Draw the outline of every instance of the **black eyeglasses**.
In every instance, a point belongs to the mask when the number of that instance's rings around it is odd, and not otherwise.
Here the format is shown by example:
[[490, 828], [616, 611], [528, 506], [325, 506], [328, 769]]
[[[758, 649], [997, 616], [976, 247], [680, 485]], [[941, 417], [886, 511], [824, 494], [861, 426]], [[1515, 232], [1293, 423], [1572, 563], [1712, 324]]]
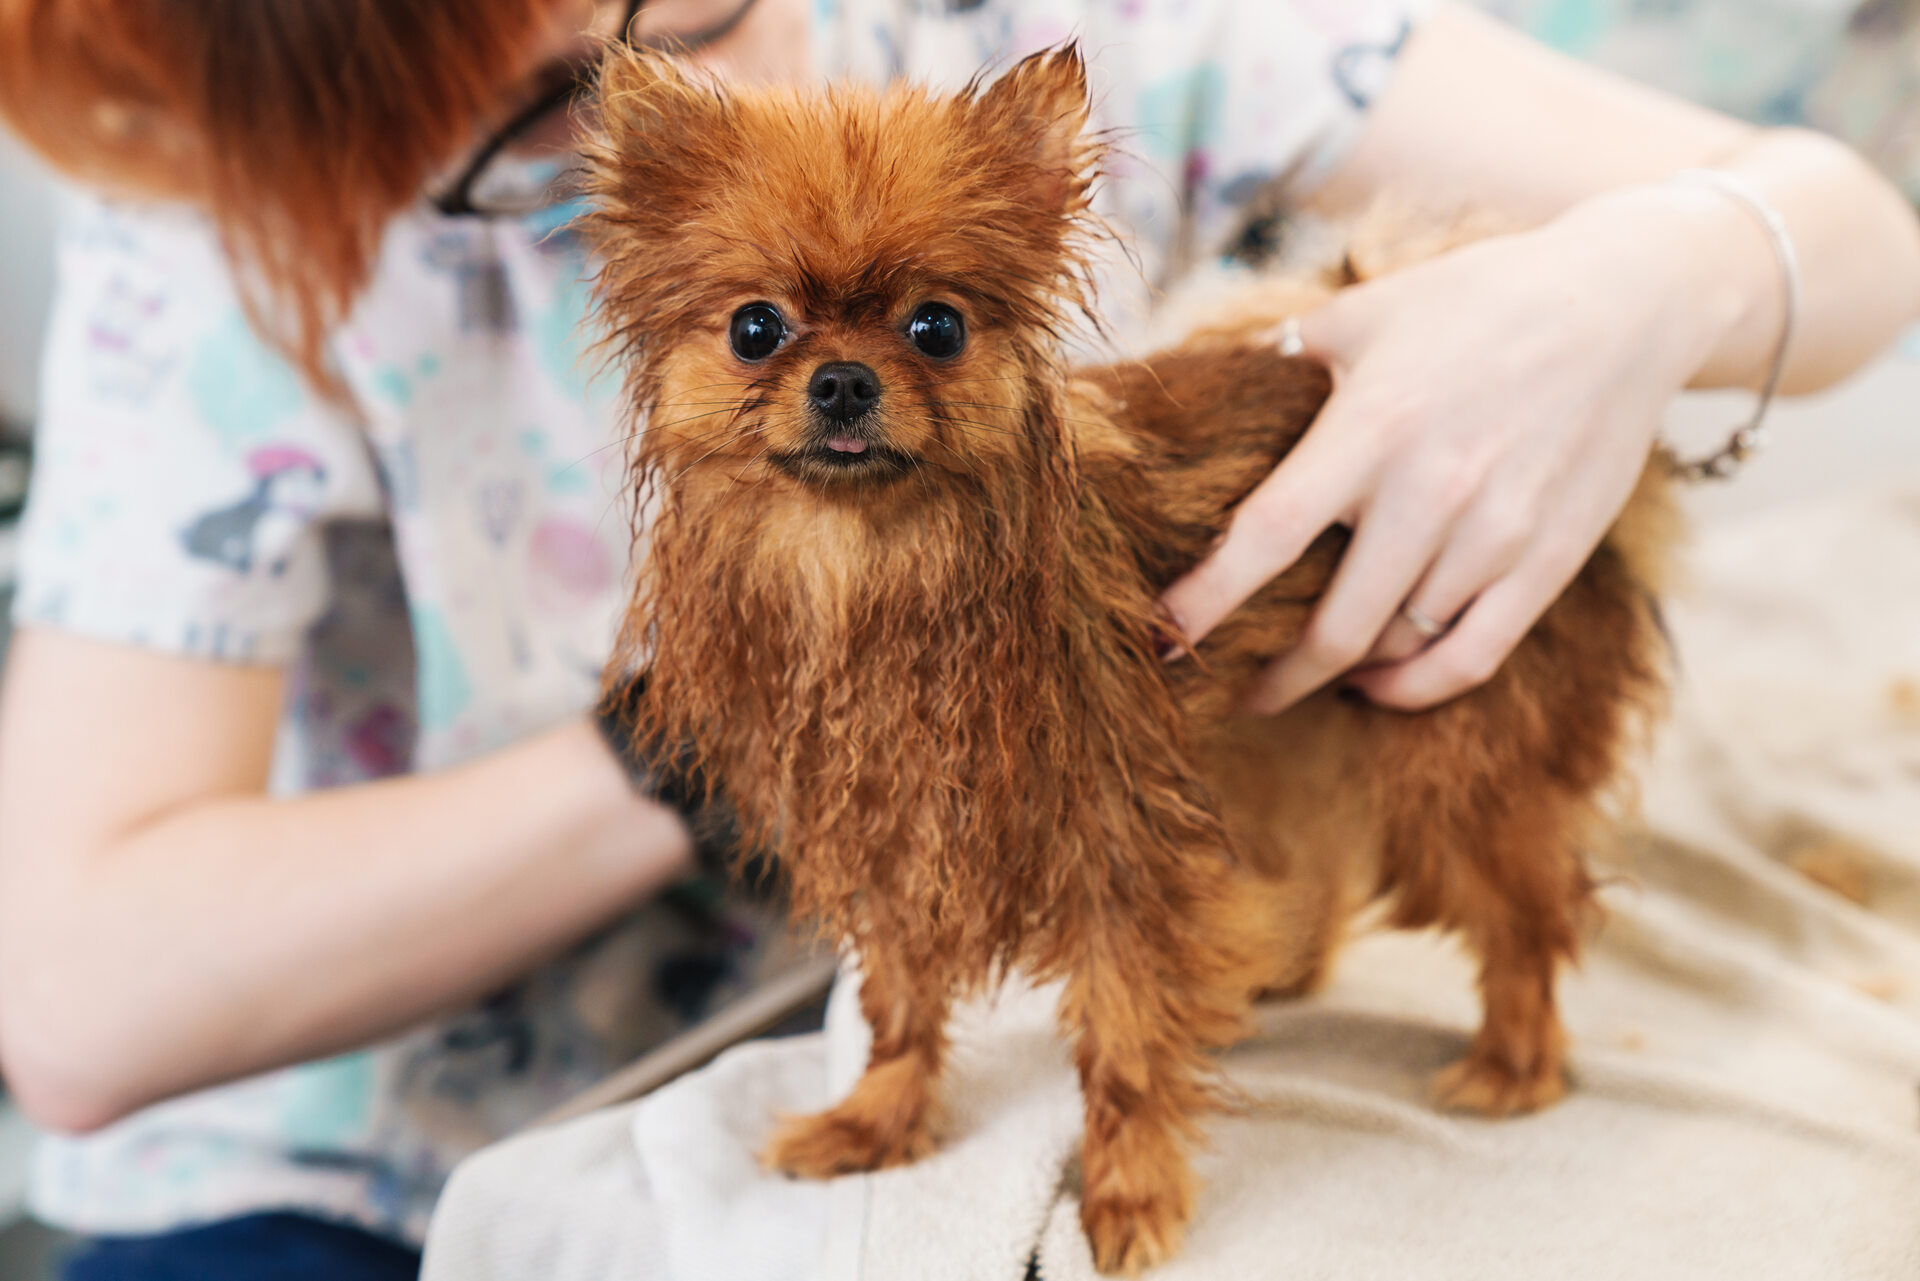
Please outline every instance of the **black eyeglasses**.
[[[445, 215], [502, 218], [524, 217], [552, 205], [569, 190], [578, 165], [570, 153], [542, 163], [512, 154], [514, 147], [557, 113], [571, 113], [591, 92], [597, 59], [551, 65], [542, 75], [543, 84], [536, 96], [478, 147], [445, 192], [431, 198], [434, 206]], [[756, 6], [758, 0], [742, 0], [723, 20], [694, 33], [658, 35], [635, 41], [633, 27], [645, 0], [628, 0], [617, 42], [686, 53], [706, 48], [730, 35]]]

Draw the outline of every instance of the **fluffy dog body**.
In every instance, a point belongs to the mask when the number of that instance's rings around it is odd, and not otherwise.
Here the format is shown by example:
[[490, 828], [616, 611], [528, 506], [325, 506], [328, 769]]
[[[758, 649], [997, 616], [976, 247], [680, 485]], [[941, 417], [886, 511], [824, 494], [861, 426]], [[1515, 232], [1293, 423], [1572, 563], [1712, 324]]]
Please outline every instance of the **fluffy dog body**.
[[1300, 637], [1345, 542], [1332, 532], [1176, 665], [1157, 656], [1156, 594], [1206, 553], [1236, 505], [1306, 431], [1331, 388], [1326, 372], [1255, 337], [1313, 292], [1266, 293], [1255, 316], [1142, 362], [1068, 373], [1057, 336], [1085, 299], [1083, 243], [1091, 168], [1082, 67], [1071, 51], [1028, 60], [990, 87], [943, 99], [919, 91], [723, 94], [646, 55], [614, 54], [603, 85], [605, 133], [592, 158], [603, 298], [646, 429], [636, 444], [637, 475], [660, 499], [646, 567], [621, 652], [651, 673], [637, 736], [657, 746], [693, 744], [697, 765], [733, 798], [749, 838], [778, 853], [799, 909], [859, 949], [873, 1047], [867, 1075], [833, 1110], [784, 1123], [766, 1153], [774, 1167], [817, 1177], [907, 1162], [932, 1147], [948, 1004], [1012, 967], [1065, 982], [1061, 1013], [1085, 1088], [1082, 1218], [1102, 1267], [1134, 1269], [1170, 1254], [1193, 1205], [1186, 1150], [1213, 1099], [1207, 1051], [1233, 1040], [1255, 993], [1310, 985], [1347, 909], [1383, 895], [1397, 924], [1457, 928], [1480, 956], [1486, 1020], [1468, 1055], [1436, 1084], [1442, 1102], [1498, 1113], [1542, 1106], [1563, 1090], [1553, 969], [1574, 951], [1590, 888], [1575, 846], [1638, 709], [1659, 693], [1648, 549], [1660, 540], [1661, 486], [1651, 472], [1619, 527], [1506, 664], [1480, 689], [1434, 712], [1410, 717], [1321, 695], [1274, 719], [1236, 710], [1256, 670]]

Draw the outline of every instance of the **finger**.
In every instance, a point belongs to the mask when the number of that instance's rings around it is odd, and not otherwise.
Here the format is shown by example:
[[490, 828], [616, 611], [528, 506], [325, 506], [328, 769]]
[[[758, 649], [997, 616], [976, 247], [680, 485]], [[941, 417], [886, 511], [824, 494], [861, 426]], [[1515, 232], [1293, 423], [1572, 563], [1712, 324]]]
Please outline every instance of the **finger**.
[[1412, 712], [1434, 707], [1483, 684], [1497, 672], [1504, 661], [1579, 570], [1579, 561], [1563, 573], [1554, 562], [1544, 557], [1519, 568], [1481, 593], [1446, 636], [1410, 660], [1357, 673], [1351, 681], [1369, 700], [1380, 705]]
[[1206, 559], [1165, 590], [1159, 602], [1178, 632], [1192, 642], [1198, 641], [1270, 579], [1294, 563], [1318, 536], [1352, 510], [1369, 464], [1334, 416], [1334, 403], [1329, 406], [1291, 454], [1236, 508], [1225, 534]]
[[1312, 309], [1298, 314], [1295, 320], [1295, 329], [1301, 341], [1301, 355], [1330, 367], [1340, 365], [1351, 347], [1353, 337], [1351, 320], [1355, 295], [1364, 287], [1356, 286], [1341, 291]]
[[[1534, 533], [1534, 522], [1525, 510], [1516, 506], [1481, 504], [1460, 522], [1431, 569], [1403, 604], [1368, 657], [1368, 663], [1396, 663], [1410, 658], [1441, 638], [1479, 594], [1514, 570], [1523, 559]], [[1438, 633], [1423, 632], [1408, 616], [1412, 611], [1442, 628]]]
[[1446, 536], [1448, 522], [1432, 505], [1388, 500], [1374, 502], [1360, 522], [1335, 577], [1298, 644], [1265, 670], [1245, 704], [1253, 711], [1272, 714], [1285, 708], [1364, 660], [1408, 594], [1432, 564]]

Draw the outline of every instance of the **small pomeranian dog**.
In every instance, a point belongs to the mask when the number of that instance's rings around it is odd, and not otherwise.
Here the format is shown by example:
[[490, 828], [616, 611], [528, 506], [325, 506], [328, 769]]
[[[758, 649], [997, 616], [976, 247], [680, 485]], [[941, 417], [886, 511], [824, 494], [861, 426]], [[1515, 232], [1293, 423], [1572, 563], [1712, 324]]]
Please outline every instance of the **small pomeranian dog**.
[[637, 417], [634, 483], [655, 509], [645, 563], [614, 668], [649, 673], [630, 716], [641, 749], [676, 754], [735, 803], [747, 844], [777, 854], [797, 910], [858, 950], [873, 1048], [864, 1077], [836, 1107], [779, 1124], [763, 1155], [773, 1169], [818, 1178], [912, 1162], [940, 1137], [939, 1085], [949, 1004], [1012, 969], [1062, 984], [1061, 1017], [1084, 1089], [1081, 1219], [1100, 1268], [1133, 1272], [1174, 1252], [1197, 1196], [1187, 1152], [1221, 1095], [1209, 1052], [1235, 1040], [1256, 995], [1311, 987], [1348, 913], [1384, 897], [1394, 924], [1458, 929], [1479, 958], [1485, 1022], [1464, 1058], [1435, 1081], [1441, 1105], [1501, 1115], [1550, 1104], [1564, 1089], [1554, 970], [1575, 951], [1592, 892], [1579, 847], [1636, 725], [1663, 693], [1655, 583], [1668, 508], [1655, 466], [1603, 545], [1491, 681], [1433, 712], [1405, 715], [1321, 694], [1272, 719], [1238, 709], [1258, 669], [1297, 642], [1346, 542], [1335, 530], [1176, 664], [1163, 663], [1156, 595], [1206, 553], [1236, 505], [1306, 432], [1331, 389], [1329, 373], [1263, 336], [1326, 290], [1276, 284], [1235, 319], [1144, 361], [1070, 370], [1061, 338], [1090, 308], [1091, 191], [1100, 163], [1079, 53], [1066, 46], [952, 96], [917, 89], [723, 90], [645, 51], [608, 54], [583, 227], [601, 256], [600, 307]]

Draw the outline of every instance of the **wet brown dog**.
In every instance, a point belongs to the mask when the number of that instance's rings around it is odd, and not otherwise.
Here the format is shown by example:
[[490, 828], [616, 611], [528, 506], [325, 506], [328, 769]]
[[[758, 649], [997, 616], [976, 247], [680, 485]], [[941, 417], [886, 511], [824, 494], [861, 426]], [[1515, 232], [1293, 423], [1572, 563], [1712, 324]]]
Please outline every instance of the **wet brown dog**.
[[1260, 666], [1295, 643], [1344, 546], [1335, 531], [1174, 666], [1157, 658], [1156, 593], [1203, 556], [1235, 505], [1306, 431], [1330, 389], [1328, 373], [1256, 336], [1314, 291], [1272, 289], [1255, 315], [1143, 362], [1068, 371], [1059, 336], [1087, 303], [1088, 194], [1097, 165], [1080, 59], [1071, 48], [1026, 60], [997, 82], [962, 93], [720, 91], [645, 53], [611, 54], [586, 227], [606, 262], [600, 297], [644, 432], [636, 439], [636, 480], [659, 504], [621, 658], [652, 673], [635, 732], [657, 749], [687, 743], [790, 875], [798, 909], [859, 949], [873, 1043], [867, 1075], [829, 1112], [784, 1122], [765, 1153], [774, 1168], [819, 1177], [909, 1162], [934, 1146], [948, 1004], [1010, 967], [1065, 982], [1061, 1014], [1085, 1088], [1082, 1220], [1103, 1269], [1137, 1270], [1174, 1251], [1196, 1196], [1186, 1152], [1215, 1096], [1208, 1051], [1234, 1040], [1254, 994], [1311, 984], [1347, 909], [1383, 895], [1397, 924], [1457, 928], [1479, 955], [1486, 1019], [1468, 1054], [1435, 1084], [1442, 1104], [1500, 1114], [1543, 1106], [1564, 1091], [1554, 968], [1574, 951], [1591, 889], [1577, 847], [1638, 711], [1658, 699], [1660, 641], [1649, 587], [1665, 504], [1656, 471], [1574, 583], [1490, 682], [1439, 710], [1411, 717], [1319, 695], [1277, 719], [1241, 715], [1236, 702]]

